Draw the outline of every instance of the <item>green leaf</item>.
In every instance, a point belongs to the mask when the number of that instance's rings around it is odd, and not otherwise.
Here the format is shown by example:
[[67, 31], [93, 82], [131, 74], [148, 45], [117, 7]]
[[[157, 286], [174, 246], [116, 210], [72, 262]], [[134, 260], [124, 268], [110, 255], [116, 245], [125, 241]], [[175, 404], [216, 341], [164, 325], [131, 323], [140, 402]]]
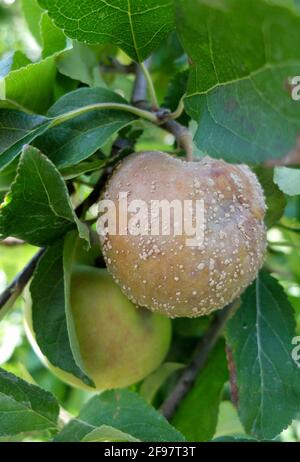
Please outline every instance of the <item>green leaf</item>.
[[[121, 103], [125, 104], [128, 102], [118, 94], [112, 91], [101, 87], [96, 88], [81, 88], [70, 93], [66, 95], [61, 98], [49, 109], [48, 114], [49, 117], [55, 117], [77, 109], [83, 107], [93, 104], [100, 103]], [[105, 112], [106, 115], [109, 112]]]
[[237, 409], [234, 404], [230, 401], [225, 400], [220, 403], [219, 410], [218, 422], [214, 438], [222, 437], [228, 435], [232, 435], [236, 436], [239, 435], [243, 435], [243, 437], [247, 437], [245, 434], [244, 430], [239, 418]]
[[174, 27], [173, 14], [173, 0], [133, 0], [81, 0], [79, 7], [77, 0], [71, 0], [67, 2], [57, 2], [57, 0], [39, 0], [40, 5], [47, 10], [49, 14], [54, 20], [57, 26], [64, 30], [66, 35], [81, 42], [102, 44], [110, 43], [121, 48], [133, 59], [140, 62], [144, 61]]
[[62, 52], [57, 58], [57, 67], [62, 74], [86, 84], [92, 87], [101, 85], [102, 81], [99, 68], [99, 60], [97, 55], [91, 47], [82, 43], [74, 42], [72, 49]]
[[93, 430], [85, 436], [82, 440], [82, 442], [138, 442], [141, 441], [137, 439], [128, 434], [121, 431], [110, 426], [103, 425]]
[[287, 7], [276, 6], [263, 0], [217, 0], [209, 2], [205, 0], [177, 0], [177, 26], [182, 43], [192, 62], [191, 72], [185, 104], [188, 112], [199, 123], [195, 138], [197, 146], [201, 151], [215, 157], [222, 157], [230, 161], [259, 163], [266, 159], [283, 157], [294, 147], [300, 128], [300, 116], [299, 105], [292, 99], [289, 78], [300, 74], [300, 48], [294, 45], [300, 41], [300, 14]]
[[119, 390], [115, 391], [107, 391], [99, 395], [92, 398], [82, 409], [78, 417], [69, 423], [55, 439], [61, 442], [66, 441], [71, 442], [80, 441], [93, 430], [104, 425], [113, 427], [141, 441], [153, 442], [184, 441], [183, 436], [167, 422], [165, 418], [157, 411], [146, 403], [138, 394], [125, 390]]
[[213, 442], [220, 443], [234, 443], [253, 442], [259, 442], [256, 440], [245, 436], [227, 435], [229, 436], [224, 436], [214, 439]]
[[[67, 234], [64, 239], [63, 256], [64, 287], [64, 298], [65, 310], [68, 332], [72, 353], [76, 363], [82, 371], [86, 371], [81, 357], [80, 348], [76, 332], [76, 329], [70, 304], [71, 290], [71, 278], [73, 266], [78, 256], [78, 247], [82, 249], [82, 246], [86, 251], [86, 242], [80, 240], [78, 233], [75, 230]], [[85, 382], [92, 386], [93, 383], [90, 379]]]
[[168, 378], [175, 372], [185, 367], [185, 365], [180, 363], [176, 363], [169, 362], [161, 365], [158, 369], [145, 379], [140, 389], [140, 395], [150, 404], [152, 403], [158, 391]]
[[39, 113], [43, 113], [48, 109], [52, 102], [53, 98], [53, 89], [56, 73], [55, 57], [52, 56], [35, 63], [31, 63], [26, 66], [11, 71], [4, 79], [0, 80], [0, 98], [11, 101], [31, 111]]
[[166, 76], [168, 79], [176, 74], [180, 71], [182, 71], [188, 67], [188, 58], [184, 51], [177, 34], [175, 30], [162, 41], [159, 47], [153, 54], [151, 57], [151, 66], [150, 70], [156, 74], [158, 74], [158, 83], [159, 81], [159, 77]]
[[266, 168], [259, 166], [254, 169], [255, 174], [256, 174], [261, 185], [263, 189], [266, 200], [267, 210], [265, 218], [265, 222], [268, 229], [269, 228], [276, 224], [280, 219], [284, 213], [285, 208], [287, 203], [284, 194], [280, 190], [273, 180], [273, 172], [274, 172], [272, 168]]
[[179, 406], [172, 421], [173, 425], [186, 436], [189, 441], [209, 441], [213, 436], [216, 430], [221, 393], [225, 382], [228, 378], [228, 373], [224, 342], [220, 341], [210, 357], [203, 371], [199, 374], [193, 387], [182, 401]]
[[30, 291], [32, 302], [32, 325], [36, 340], [42, 353], [52, 365], [74, 375], [88, 385], [93, 385], [93, 382], [89, 379], [84, 370], [81, 359], [71, 312], [69, 304], [70, 292], [70, 280], [73, 261], [73, 257], [76, 247], [73, 237], [69, 235], [64, 239], [56, 241], [52, 246], [48, 247], [40, 261], [34, 274], [32, 282], [30, 286]]
[[38, 387], [30, 384], [19, 378], [1, 369], [0, 370], [0, 437], [16, 435], [22, 432], [30, 432], [56, 428], [59, 410], [59, 406], [54, 396]]
[[[66, 179], [72, 179], [77, 177], [85, 173], [92, 172], [98, 170], [98, 171], [102, 169], [109, 161], [108, 159], [95, 159], [91, 160], [89, 159], [88, 161], [84, 161], [77, 164], [73, 166], [62, 168], [60, 170], [61, 175]], [[0, 189], [1, 191], [1, 186]]]
[[38, 0], [22, 0], [22, 10], [28, 27], [33, 37], [34, 37], [38, 44], [41, 44], [42, 42], [40, 27], [40, 22], [43, 12], [42, 8], [38, 4]]
[[278, 186], [280, 190], [286, 194], [291, 196], [300, 195], [300, 170], [292, 168], [284, 167], [275, 167], [274, 172], [274, 181]]
[[228, 342], [233, 351], [233, 355], [236, 366], [239, 397], [239, 413], [246, 432], [260, 439], [272, 439], [288, 426], [299, 411], [300, 399], [300, 371], [291, 356], [293, 347], [292, 340], [294, 336], [295, 326], [293, 311], [283, 290], [279, 283], [266, 272], [262, 271], [255, 282], [246, 291], [242, 297], [242, 306], [228, 323], [227, 334]]
[[49, 159], [36, 149], [30, 146], [25, 148], [19, 162], [16, 178], [0, 209], [0, 235], [2, 239], [9, 236], [13, 236], [24, 240], [31, 244], [38, 246], [48, 245], [71, 229], [77, 226], [80, 236], [88, 240], [88, 231], [85, 225], [78, 220], [72, 207], [65, 183], [59, 173]]
[[[4, 195], [8, 192], [13, 181], [16, 175], [17, 165], [17, 160], [8, 165], [7, 167], [0, 171], [0, 192], [4, 192]], [[0, 203], [1, 205], [1, 200]]]
[[[40, 149], [59, 167], [63, 168], [77, 164], [95, 153], [98, 149], [104, 145], [113, 134], [130, 123], [137, 119], [135, 116], [124, 111], [108, 110], [103, 111], [99, 110], [95, 110], [64, 123], [51, 129], [36, 141], [36, 145]], [[109, 102], [113, 102], [126, 104], [126, 100], [117, 94], [104, 88], [98, 87], [93, 89], [87, 88], [82, 88], [66, 95], [59, 99], [50, 109], [48, 113], [49, 117], [55, 117], [91, 104]]]
[[24, 145], [30, 143], [39, 135], [46, 131], [50, 123], [49, 119], [42, 116], [34, 115], [12, 109], [0, 108], [0, 171], [14, 160], [21, 152]]
[[40, 24], [42, 43], [42, 57], [46, 58], [66, 48], [66, 43], [67, 39], [63, 32], [58, 28], [50, 18], [47, 13], [43, 13], [41, 19]]
[[20, 68], [27, 65], [31, 62], [21, 51], [17, 51], [10, 53], [4, 58], [0, 61], [0, 79], [4, 78], [10, 71], [19, 69]]

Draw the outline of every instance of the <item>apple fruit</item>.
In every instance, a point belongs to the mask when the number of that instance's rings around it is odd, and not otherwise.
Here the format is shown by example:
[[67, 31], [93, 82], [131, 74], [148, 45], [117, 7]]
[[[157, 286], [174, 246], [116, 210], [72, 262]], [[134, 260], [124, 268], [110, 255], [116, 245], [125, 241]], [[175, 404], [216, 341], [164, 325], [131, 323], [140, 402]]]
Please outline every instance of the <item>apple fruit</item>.
[[[129, 386], [143, 379], [158, 367], [165, 357], [169, 348], [171, 337], [171, 323], [169, 319], [158, 314], [154, 314], [143, 308], [138, 308], [125, 297], [106, 270], [85, 266], [79, 266], [74, 269], [71, 281], [71, 296], [70, 303], [83, 364], [86, 372], [94, 382], [97, 390], [103, 390]], [[50, 370], [62, 380], [73, 386], [92, 391], [96, 390], [87, 386], [82, 381], [71, 374], [51, 365], [48, 360], [44, 357], [35, 341], [32, 323], [32, 311], [31, 300], [27, 297], [25, 307], [25, 317], [26, 329], [29, 339], [40, 358], [46, 363]]]
[[[130, 300], [139, 305], [171, 317], [198, 317], [222, 308], [238, 297], [255, 278], [264, 260], [266, 245], [266, 229], [264, 223], [264, 217], [266, 208], [263, 191], [256, 177], [247, 166], [229, 164], [224, 161], [206, 157], [194, 162], [189, 162], [157, 151], [130, 155], [118, 165], [108, 182], [104, 193], [101, 199], [115, 204], [116, 212], [117, 232], [113, 233], [108, 229], [98, 228], [104, 256], [108, 270]], [[162, 229], [159, 235], [142, 226], [143, 233], [119, 232], [121, 203], [119, 193], [126, 194], [129, 203], [134, 204], [134, 201], [143, 201], [149, 207], [145, 213], [128, 208], [128, 224], [138, 215], [145, 218], [151, 208], [153, 201], [181, 201], [203, 202], [203, 239], [200, 245], [187, 245], [187, 239], [191, 236], [185, 231], [178, 235], [174, 232], [166, 236]], [[175, 220], [171, 229], [175, 230]]]

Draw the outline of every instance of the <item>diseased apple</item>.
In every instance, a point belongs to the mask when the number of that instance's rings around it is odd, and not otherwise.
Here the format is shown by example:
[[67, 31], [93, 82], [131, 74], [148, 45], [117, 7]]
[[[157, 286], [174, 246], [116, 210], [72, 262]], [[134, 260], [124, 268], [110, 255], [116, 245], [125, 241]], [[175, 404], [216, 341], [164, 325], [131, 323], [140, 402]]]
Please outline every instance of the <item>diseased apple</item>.
[[[117, 212], [117, 233], [100, 233], [103, 251], [108, 269], [127, 297], [135, 303], [171, 317], [195, 317], [208, 314], [223, 307], [240, 295], [255, 278], [263, 262], [266, 245], [266, 231], [264, 223], [265, 203], [262, 189], [256, 177], [247, 166], [229, 164], [221, 160], [217, 160], [206, 157], [197, 162], [188, 162], [161, 152], [145, 152], [131, 155], [119, 164], [109, 181], [102, 199], [114, 201]], [[149, 206], [147, 210], [152, 210], [152, 201], [191, 201], [203, 200], [204, 210], [204, 239], [201, 245], [186, 245], [190, 236], [184, 229], [180, 236], [173, 232], [166, 236], [161, 227], [159, 235], [152, 234], [153, 227], [146, 228], [141, 226], [142, 233], [135, 235], [127, 229], [127, 233], [118, 233], [120, 205], [119, 200], [120, 193], [127, 194], [128, 203], [135, 201], [144, 201]], [[129, 208], [128, 223], [136, 218], [138, 213]], [[140, 222], [143, 214], [139, 211]], [[174, 232], [176, 222], [172, 224]]]
[[[129, 386], [141, 380], [148, 375], [160, 365], [168, 351], [171, 338], [171, 323], [169, 319], [158, 314], [153, 314], [143, 308], [138, 308], [125, 297], [106, 270], [83, 266], [79, 266], [74, 270], [71, 283], [71, 306], [83, 364], [87, 373], [95, 383], [97, 390], [103, 390]], [[35, 341], [32, 325], [32, 312], [30, 298], [26, 304], [26, 324], [28, 336], [35, 350], [51, 371], [64, 381], [73, 386], [94, 391], [73, 375], [51, 365], [41, 353]]]

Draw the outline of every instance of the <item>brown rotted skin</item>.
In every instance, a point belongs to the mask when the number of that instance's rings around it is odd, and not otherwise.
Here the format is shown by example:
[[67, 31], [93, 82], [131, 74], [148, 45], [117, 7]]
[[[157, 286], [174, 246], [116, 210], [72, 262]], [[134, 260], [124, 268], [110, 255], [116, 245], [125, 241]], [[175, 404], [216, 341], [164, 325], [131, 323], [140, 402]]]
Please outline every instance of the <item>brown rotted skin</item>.
[[154, 236], [112, 235], [108, 234], [101, 238], [104, 255], [108, 269], [127, 297], [135, 303], [171, 317], [198, 317], [222, 308], [239, 296], [254, 279], [263, 263], [266, 245], [266, 231], [264, 223], [265, 203], [262, 189], [255, 175], [246, 166], [232, 165], [220, 160], [215, 160], [207, 157], [197, 162], [186, 162], [161, 152], [145, 152], [129, 156], [118, 166], [107, 185], [104, 198], [117, 202], [119, 192], [128, 192], [128, 201], [137, 199], [146, 201], [149, 205], [151, 200], [204, 199], [205, 221], [204, 243], [200, 246], [191, 247], [186, 245], [187, 236], [162, 235]]

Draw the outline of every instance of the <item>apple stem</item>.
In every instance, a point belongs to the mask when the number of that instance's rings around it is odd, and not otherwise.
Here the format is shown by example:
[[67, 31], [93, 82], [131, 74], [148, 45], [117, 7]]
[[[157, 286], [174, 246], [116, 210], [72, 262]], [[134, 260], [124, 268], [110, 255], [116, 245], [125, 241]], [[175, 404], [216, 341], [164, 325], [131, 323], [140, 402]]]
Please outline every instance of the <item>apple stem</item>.
[[181, 145], [185, 151], [186, 153], [186, 157], [187, 161], [192, 162], [193, 160], [193, 141], [191, 133], [190, 134], [189, 130], [185, 130], [185, 131], [182, 135], [180, 141]]
[[[140, 65], [136, 64], [135, 69], [135, 77], [134, 84], [132, 92], [132, 96], [131, 100], [133, 105], [137, 107], [144, 108], [144, 109], [148, 108], [147, 97], [146, 99], [147, 89], [147, 82], [145, 78], [145, 76], [142, 69], [141, 69]], [[150, 62], [149, 58], [144, 64], [148, 66]]]
[[23, 269], [15, 278], [12, 282], [0, 295], [0, 310], [6, 306], [9, 302], [22, 293], [23, 290], [32, 276], [36, 267], [38, 262], [46, 250], [42, 247], [32, 258], [29, 262]]
[[78, 109], [73, 110], [53, 118], [51, 123], [50, 128], [61, 124], [65, 122], [73, 119], [79, 116], [92, 111], [99, 110], [116, 110], [128, 112], [133, 114], [139, 117], [147, 120], [155, 124], [160, 122], [156, 114], [146, 110], [140, 109], [138, 107], [132, 106], [128, 104], [118, 103], [96, 103], [90, 105], [84, 106]]
[[160, 126], [164, 129], [174, 135], [178, 145], [185, 151], [187, 161], [193, 161], [193, 140], [192, 135], [188, 128], [185, 127], [174, 120], [169, 120]]
[[152, 107], [152, 111], [158, 111], [159, 107], [158, 99], [156, 93], [152, 78], [149, 72], [148, 67], [148, 62], [144, 63], [141, 63], [140, 66], [146, 80], [150, 98]]
[[184, 99], [185, 95], [183, 95], [183, 96], [180, 100], [180, 101], [176, 110], [170, 113], [169, 117], [171, 118], [169, 119], [177, 119], [183, 114], [184, 110]]

